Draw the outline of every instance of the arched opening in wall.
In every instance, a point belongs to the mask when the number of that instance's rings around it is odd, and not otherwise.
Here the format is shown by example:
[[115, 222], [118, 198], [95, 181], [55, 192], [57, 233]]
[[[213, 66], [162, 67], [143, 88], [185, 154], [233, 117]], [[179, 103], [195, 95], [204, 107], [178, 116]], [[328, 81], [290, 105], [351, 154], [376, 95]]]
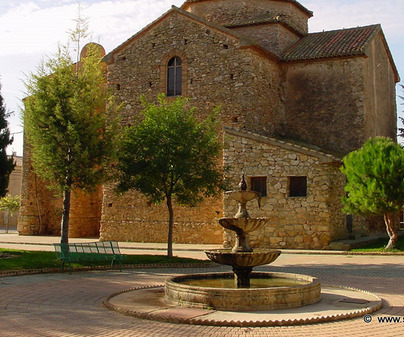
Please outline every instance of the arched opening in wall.
[[168, 62], [167, 67], [167, 97], [174, 96], [178, 96], [182, 95], [182, 61], [180, 57], [176, 56], [171, 58]]

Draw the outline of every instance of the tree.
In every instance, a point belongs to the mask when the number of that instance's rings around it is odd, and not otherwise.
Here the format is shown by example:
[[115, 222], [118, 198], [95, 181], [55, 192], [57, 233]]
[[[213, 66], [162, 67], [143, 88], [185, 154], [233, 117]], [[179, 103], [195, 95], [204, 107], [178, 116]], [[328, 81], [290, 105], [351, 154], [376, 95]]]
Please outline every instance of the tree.
[[9, 195], [0, 199], [0, 210], [6, 211], [11, 213], [15, 213], [19, 211], [20, 206], [20, 202], [21, 198], [19, 195], [13, 196]]
[[343, 198], [344, 207], [343, 211], [349, 214], [380, 215], [384, 215], [386, 229], [390, 239], [385, 249], [393, 248], [398, 238], [398, 233], [399, 213], [404, 203], [404, 149], [389, 138], [377, 137], [367, 141], [359, 150], [351, 152], [343, 158], [343, 166], [341, 169], [342, 173], [346, 175], [347, 181], [345, 188], [347, 196]]
[[[0, 92], [0, 198], [6, 196], [9, 181], [9, 177], [15, 166], [13, 158], [8, 156], [6, 150], [7, 146], [12, 144], [13, 140], [10, 136], [10, 132], [8, 126], [7, 119], [9, 115], [6, 110], [2, 96]], [[1, 84], [0, 87], [1, 90]]]
[[[399, 128], [399, 136], [403, 138], [404, 138], [404, 128]], [[399, 98], [403, 101], [400, 105], [404, 106], [404, 96], [400, 96], [399, 94]], [[404, 125], [404, 119], [403, 117], [399, 117], [399, 118]], [[400, 84], [401, 89], [404, 91], [404, 85]]]
[[[63, 206], [61, 226], [61, 243], [68, 243], [68, 233], [71, 191], [75, 188], [90, 190], [100, 183], [105, 175], [105, 171], [113, 146], [114, 123], [109, 123], [107, 116], [109, 112], [115, 109], [107, 90], [105, 71], [105, 66], [102, 60], [101, 47], [96, 44], [87, 44], [84, 48], [80, 62], [74, 63], [70, 55], [68, 45], [60, 47], [56, 55], [40, 65], [36, 74], [31, 74], [26, 85], [29, 97], [25, 100], [25, 110], [23, 116], [25, 131], [31, 151], [32, 160], [35, 173], [63, 195]], [[78, 18], [76, 30], [78, 34], [70, 36], [73, 42], [78, 41], [82, 36], [82, 20]]]
[[174, 100], [169, 100], [162, 94], [157, 97], [157, 104], [148, 102], [143, 96], [142, 100], [143, 108], [142, 115], [144, 119], [134, 126], [128, 127], [124, 132], [119, 156], [118, 169], [118, 191], [123, 192], [133, 189], [139, 191], [149, 198], [152, 203], [159, 203], [165, 200], [168, 211], [168, 241], [167, 256], [172, 258], [172, 241], [174, 217], [173, 198], [179, 205], [193, 206], [202, 201], [204, 197], [215, 196], [223, 189], [223, 172], [218, 166], [218, 156], [221, 150], [221, 144], [218, 139], [217, 126], [214, 112], [205, 120], [198, 122], [194, 114], [195, 108], [190, 107], [186, 98], [178, 97]]
[[13, 196], [9, 195], [0, 199], [0, 210], [7, 212], [6, 229], [6, 233], [8, 233], [9, 223], [9, 214], [13, 215], [15, 213], [19, 211], [21, 198], [19, 195]]

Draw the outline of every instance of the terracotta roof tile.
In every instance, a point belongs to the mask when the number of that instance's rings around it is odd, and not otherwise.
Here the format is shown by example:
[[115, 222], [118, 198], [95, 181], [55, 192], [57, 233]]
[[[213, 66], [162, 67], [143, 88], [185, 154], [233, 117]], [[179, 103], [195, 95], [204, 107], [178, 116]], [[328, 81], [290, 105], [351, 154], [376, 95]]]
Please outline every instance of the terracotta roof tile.
[[349, 56], [362, 55], [366, 54], [364, 50], [369, 40], [381, 29], [380, 25], [372, 25], [368, 26], [346, 29], [316, 33], [312, 33], [302, 39], [286, 51], [283, 56], [283, 60], [287, 61], [306, 60]]

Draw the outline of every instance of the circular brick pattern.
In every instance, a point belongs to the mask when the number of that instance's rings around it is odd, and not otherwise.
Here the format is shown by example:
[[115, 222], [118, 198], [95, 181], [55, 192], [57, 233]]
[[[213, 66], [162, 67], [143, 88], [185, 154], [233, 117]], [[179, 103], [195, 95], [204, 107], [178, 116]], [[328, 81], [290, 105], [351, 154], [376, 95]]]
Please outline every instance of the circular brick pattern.
[[72, 275], [60, 273], [5, 277], [0, 278], [0, 333], [2, 337], [85, 336], [136, 336], [157, 337], [213, 336], [217, 337], [234, 336], [308, 336], [312, 337], [375, 336], [403, 336], [403, 324], [381, 323], [378, 318], [404, 317], [404, 263], [402, 256], [366, 256], [283, 254], [272, 266], [256, 268], [263, 271], [274, 271], [300, 273], [316, 276], [324, 284], [357, 288], [374, 293], [383, 299], [383, 307], [370, 319], [361, 317], [335, 322], [295, 326], [265, 327], [222, 327], [166, 323], [128, 317], [108, 310], [101, 305], [108, 295], [131, 288], [163, 284], [165, 279], [171, 275], [204, 272], [225, 271], [229, 269], [219, 267], [208, 269], [155, 269], [112, 271], [94, 271], [73, 273]]
[[110, 295], [103, 303], [106, 308], [128, 316], [152, 320], [181, 324], [220, 326], [235, 327], [252, 327], [285, 326], [304, 325], [336, 321], [369, 315], [382, 307], [382, 300], [374, 294], [357, 289], [342, 287], [322, 287], [321, 299], [319, 303], [292, 309], [246, 312], [234, 312], [170, 305], [164, 299], [164, 285], [156, 287], [140, 287]]

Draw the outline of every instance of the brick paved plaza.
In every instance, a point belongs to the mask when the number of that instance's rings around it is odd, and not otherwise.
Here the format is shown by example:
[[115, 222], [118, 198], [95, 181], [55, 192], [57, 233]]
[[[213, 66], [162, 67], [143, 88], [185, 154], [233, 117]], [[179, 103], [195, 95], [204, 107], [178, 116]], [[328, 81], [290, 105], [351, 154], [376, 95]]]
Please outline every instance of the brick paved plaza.
[[31, 336], [154, 336], [287, 336], [404, 336], [404, 323], [379, 323], [377, 317], [400, 317], [402, 322], [404, 318], [404, 256], [383, 256], [283, 254], [273, 265], [256, 269], [308, 274], [319, 277], [323, 284], [348, 286], [373, 292], [384, 299], [383, 308], [374, 315], [371, 323], [366, 323], [360, 318], [331, 323], [289, 327], [243, 328], [180, 325], [136, 319], [109, 311], [101, 305], [105, 297], [112, 293], [134, 287], [146, 285], [162, 284], [169, 275], [176, 274], [215, 271], [223, 271], [224, 267], [193, 269], [147, 269], [139, 270], [79, 272], [70, 274], [42, 274], [0, 278], [0, 337]]

